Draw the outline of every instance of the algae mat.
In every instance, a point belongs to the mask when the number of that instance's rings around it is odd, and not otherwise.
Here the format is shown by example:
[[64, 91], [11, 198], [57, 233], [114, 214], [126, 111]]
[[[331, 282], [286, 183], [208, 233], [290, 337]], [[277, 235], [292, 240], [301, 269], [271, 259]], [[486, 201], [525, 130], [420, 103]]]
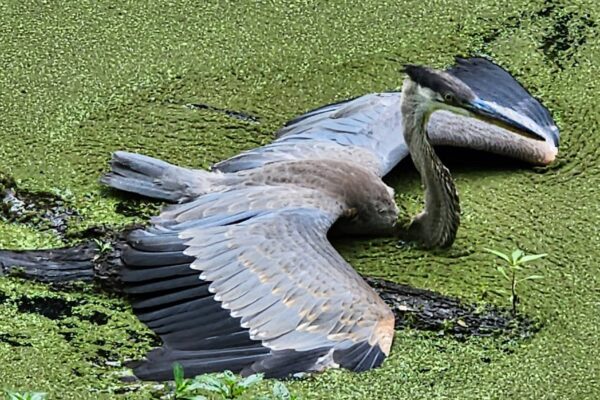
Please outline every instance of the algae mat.
[[[529, 340], [481, 338], [463, 341], [416, 331], [398, 331], [391, 355], [380, 369], [362, 374], [333, 371], [290, 385], [308, 399], [484, 399], [594, 399], [600, 397], [600, 345], [600, 275], [597, 260], [600, 255], [600, 183], [597, 93], [600, 89], [600, 5], [595, 1], [359, 1], [354, 2], [274, 1], [262, 2], [154, 2], [141, 7], [138, 2], [1, 2], [0, 11], [0, 171], [17, 179], [20, 188], [58, 193], [76, 212], [65, 235], [59, 236], [32, 220], [0, 224], [0, 247], [22, 248], [60, 245], [88, 227], [107, 225], [116, 227], [143, 219], [155, 206], [132, 201], [101, 189], [96, 182], [113, 150], [138, 151], [184, 165], [202, 167], [272, 139], [272, 132], [287, 119], [315, 106], [369, 92], [396, 88], [401, 84], [399, 70], [403, 63], [425, 63], [440, 67], [450, 64], [454, 55], [486, 54], [505, 66], [551, 109], [562, 131], [559, 159], [550, 168], [534, 168], [470, 152], [444, 152], [461, 194], [464, 220], [456, 243], [451, 251], [435, 253], [397, 248], [391, 240], [348, 240], [336, 244], [348, 260], [361, 272], [479, 302], [506, 305], [503, 282], [494, 269], [494, 260], [480, 249], [487, 247], [550, 253], [533, 270], [545, 276], [544, 282], [523, 287], [523, 311], [542, 322], [542, 330]], [[150, 398], [151, 386], [128, 392], [118, 379], [120, 368], [109, 362], [138, 357], [152, 344], [153, 337], [138, 323], [123, 300], [84, 286], [66, 292], [6, 278], [0, 280], [0, 387], [48, 391], [51, 398]], [[399, 193], [397, 202], [414, 211], [421, 200], [418, 178], [409, 163], [404, 163], [387, 178]], [[184, 107], [195, 102], [207, 107]]]

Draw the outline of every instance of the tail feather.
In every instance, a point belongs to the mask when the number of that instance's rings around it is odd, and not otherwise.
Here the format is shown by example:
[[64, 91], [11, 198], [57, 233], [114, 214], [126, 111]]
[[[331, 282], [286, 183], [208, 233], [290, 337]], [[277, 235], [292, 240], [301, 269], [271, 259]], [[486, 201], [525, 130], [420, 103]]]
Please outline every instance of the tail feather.
[[100, 182], [113, 188], [152, 198], [175, 202], [182, 202], [202, 194], [210, 192], [218, 183], [220, 174], [201, 170], [195, 170], [179, 167], [158, 159], [138, 154], [120, 151], [113, 153], [111, 164], [111, 171], [101, 178]]
[[70, 248], [41, 250], [14, 251], [4, 250], [0, 250], [0, 276], [12, 274], [34, 280], [50, 283], [54, 283], [77, 280], [84, 281], [91, 281], [95, 278], [94, 264], [93, 260], [97, 252], [97, 248], [91, 244], [86, 244]]

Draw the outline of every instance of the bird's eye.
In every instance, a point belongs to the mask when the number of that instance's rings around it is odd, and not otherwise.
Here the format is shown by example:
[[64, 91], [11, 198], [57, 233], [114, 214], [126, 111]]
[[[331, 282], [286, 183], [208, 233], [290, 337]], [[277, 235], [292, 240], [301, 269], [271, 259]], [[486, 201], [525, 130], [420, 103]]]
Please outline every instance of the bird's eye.
[[454, 95], [451, 93], [445, 93], [444, 96], [444, 100], [447, 102], [453, 102], [454, 100]]
[[380, 208], [376, 211], [379, 211], [377, 212], [381, 214], [385, 213], [385, 209], [384, 208]]

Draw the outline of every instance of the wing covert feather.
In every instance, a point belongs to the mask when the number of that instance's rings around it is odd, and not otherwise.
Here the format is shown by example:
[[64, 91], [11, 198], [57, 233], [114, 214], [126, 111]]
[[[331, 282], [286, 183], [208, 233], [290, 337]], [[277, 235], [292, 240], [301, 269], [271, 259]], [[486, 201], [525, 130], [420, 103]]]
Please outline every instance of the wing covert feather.
[[272, 162], [312, 159], [344, 160], [357, 163], [376, 172], [382, 177], [409, 153], [403, 138], [400, 111], [400, 92], [368, 94], [349, 100], [315, 109], [288, 122], [277, 134], [277, 140], [264, 146], [249, 150], [231, 158], [215, 164], [212, 168], [226, 173], [255, 168]]
[[162, 338], [163, 347], [149, 353], [133, 370], [142, 379], [169, 379], [172, 361], [179, 360], [191, 375], [227, 368], [245, 374], [260, 372], [273, 377], [284, 377], [297, 372], [314, 371], [337, 366], [358, 370], [379, 366], [389, 351], [394, 330], [393, 313], [327, 241], [327, 231], [345, 208], [339, 201], [317, 190], [299, 187], [262, 186], [258, 187], [241, 187], [214, 195], [205, 195], [192, 202], [168, 207], [148, 229], [133, 231], [129, 237], [129, 247], [123, 251], [123, 275], [136, 315]]
[[211, 282], [210, 289], [232, 316], [241, 318], [242, 324], [250, 329], [250, 338], [261, 341], [272, 350], [286, 350], [305, 351], [319, 347], [333, 348], [343, 343], [347, 346], [364, 341], [377, 345], [387, 353], [392, 338], [376, 337], [376, 327], [383, 321], [394, 320], [390, 310], [377, 295], [333, 248], [327, 239], [327, 231], [338, 216], [318, 209], [288, 208], [260, 215], [246, 221], [219, 230], [191, 228], [179, 234], [189, 247], [183, 253], [196, 258], [206, 252], [205, 242], [218, 236], [218, 246], [229, 249], [236, 254], [234, 261], [225, 265], [220, 261], [195, 259], [190, 266], [202, 272], [201, 278]]

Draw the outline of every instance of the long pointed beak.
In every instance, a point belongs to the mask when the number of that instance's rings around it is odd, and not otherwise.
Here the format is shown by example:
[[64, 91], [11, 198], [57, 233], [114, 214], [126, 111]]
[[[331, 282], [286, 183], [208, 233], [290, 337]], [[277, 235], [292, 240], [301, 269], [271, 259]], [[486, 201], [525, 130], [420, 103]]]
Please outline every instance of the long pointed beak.
[[488, 103], [480, 99], [475, 99], [475, 100], [465, 105], [465, 106], [474, 116], [493, 124], [504, 128], [508, 128], [513, 131], [524, 136], [537, 140], [545, 141], [545, 138], [522, 123], [502, 113], [495, 109]]

